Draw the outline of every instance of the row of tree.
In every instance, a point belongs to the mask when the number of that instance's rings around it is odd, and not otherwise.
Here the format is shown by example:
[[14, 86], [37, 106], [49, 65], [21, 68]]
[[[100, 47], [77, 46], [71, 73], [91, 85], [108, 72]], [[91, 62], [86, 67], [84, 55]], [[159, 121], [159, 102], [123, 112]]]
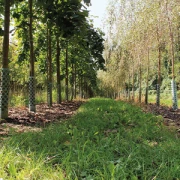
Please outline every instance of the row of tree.
[[[172, 86], [173, 108], [177, 110], [177, 102], [176, 81], [178, 86], [180, 85], [180, 68], [180, 18], [179, 14], [180, 10], [180, 5], [178, 0], [122, 0], [118, 1], [112, 0], [111, 1], [108, 7], [108, 13], [106, 21], [108, 36], [105, 45], [105, 55], [107, 70], [107, 72], [102, 72], [99, 74], [101, 81], [101, 86], [109, 89], [109, 93], [124, 91], [129, 98], [135, 99], [135, 90], [139, 91], [138, 96], [139, 103], [142, 101], [142, 92], [145, 96], [145, 102], [148, 103], [148, 89], [157, 89], [157, 105], [160, 105], [160, 90], [163, 91], [171, 86]], [[130, 90], [132, 95], [130, 97]]]
[[[88, 19], [88, 12], [84, 4], [78, 0], [61, 0], [63, 1], [53, 0], [0, 0], [0, 26], [0, 34], [3, 38], [2, 60], [0, 104], [0, 118], [8, 118], [8, 108], [9, 82], [23, 85], [26, 83], [29, 87], [29, 110], [36, 112], [35, 99], [35, 90], [37, 86], [42, 88], [46, 82], [47, 86], [47, 97], [48, 105], [52, 107], [52, 90], [53, 84], [56, 84], [57, 90], [57, 102], [61, 104], [61, 80], [65, 79], [66, 100], [69, 100], [69, 85], [71, 85], [72, 91], [72, 98], [76, 96], [76, 91], [77, 79], [82, 89], [86, 89], [87, 93], [92, 94], [92, 88], [96, 83], [96, 73], [99, 68], [104, 69], [104, 58], [101, 56], [104, 48], [103, 43], [103, 33], [93, 27]], [[13, 22], [13, 29], [10, 31], [10, 22]], [[91, 1], [84, 0], [84, 3], [89, 4]], [[11, 45], [9, 41], [10, 34], [11, 36]], [[55, 77], [56, 75], [56, 83], [54, 83]]]

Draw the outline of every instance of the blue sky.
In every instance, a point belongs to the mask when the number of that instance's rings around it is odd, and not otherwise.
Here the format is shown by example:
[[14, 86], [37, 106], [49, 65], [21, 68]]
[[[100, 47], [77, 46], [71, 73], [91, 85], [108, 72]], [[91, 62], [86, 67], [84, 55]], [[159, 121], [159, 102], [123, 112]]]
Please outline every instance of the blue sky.
[[97, 16], [97, 17], [92, 19], [94, 19], [94, 26], [97, 27], [104, 28], [102, 27], [103, 23], [104, 22], [102, 22], [105, 15], [107, 4], [108, 6], [108, 0], [91, 0], [91, 5], [88, 9], [90, 10], [90, 15]]

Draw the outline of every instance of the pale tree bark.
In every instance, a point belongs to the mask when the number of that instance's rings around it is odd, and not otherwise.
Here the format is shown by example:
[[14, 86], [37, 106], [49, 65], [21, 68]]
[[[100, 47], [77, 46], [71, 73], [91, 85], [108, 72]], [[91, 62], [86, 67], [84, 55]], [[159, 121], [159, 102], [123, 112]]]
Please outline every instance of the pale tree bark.
[[177, 110], [178, 108], [178, 103], [177, 92], [177, 88], [175, 80], [175, 73], [174, 66], [175, 58], [174, 43], [174, 38], [173, 29], [172, 20], [170, 16], [170, 7], [168, 5], [168, 0], [165, 0], [166, 6], [166, 13], [168, 22], [169, 30], [170, 44], [171, 42], [170, 46], [171, 44], [171, 54], [172, 70], [172, 79], [171, 83], [172, 91], [172, 96], [173, 106], [172, 106], [174, 110]]
[[132, 101], [136, 100], [135, 99], [135, 86], [134, 88], [135, 84], [134, 75], [135, 75], [134, 68], [134, 62], [133, 64], [132, 67], [133, 65], [132, 70]]
[[0, 95], [0, 119], [4, 119], [8, 117], [8, 104], [9, 88], [9, 84], [10, 80], [9, 75], [8, 59], [9, 47], [9, 37], [10, 19], [10, 0], [5, 0], [4, 3], [5, 3], [4, 20], [4, 31], [3, 48], [2, 66], [1, 78]]
[[140, 104], [142, 100], [142, 73], [141, 60], [139, 56], [139, 98], [138, 99]]

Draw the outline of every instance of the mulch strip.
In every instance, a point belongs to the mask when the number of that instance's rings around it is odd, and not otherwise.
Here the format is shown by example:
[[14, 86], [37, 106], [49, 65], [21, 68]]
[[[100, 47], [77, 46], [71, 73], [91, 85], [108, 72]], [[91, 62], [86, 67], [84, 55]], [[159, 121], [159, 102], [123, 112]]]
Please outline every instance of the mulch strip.
[[163, 124], [172, 128], [173, 127], [179, 131], [180, 129], [180, 109], [176, 110], [174, 110], [170, 107], [164, 106], [157, 106], [156, 104], [152, 104], [150, 103], [151, 104], [141, 106], [144, 110], [146, 112], [150, 112], [156, 115], [161, 115], [163, 117], [164, 121]]
[[74, 101], [70, 102], [63, 102], [60, 104], [53, 104], [52, 107], [48, 107], [47, 104], [42, 104], [36, 105], [36, 112], [29, 112], [29, 109], [26, 107], [17, 107], [9, 108], [9, 117], [5, 120], [1, 120], [0, 123], [0, 135], [3, 136], [9, 135], [11, 131], [14, 131], [19, 133], [29, 131], [39, 131], [44, 127], [50, 123], [55, 122], [60, 122], [66, 120], [72, 116], [73, 115], [74, 115], [77, 110], [83, 102], [84, 101]]

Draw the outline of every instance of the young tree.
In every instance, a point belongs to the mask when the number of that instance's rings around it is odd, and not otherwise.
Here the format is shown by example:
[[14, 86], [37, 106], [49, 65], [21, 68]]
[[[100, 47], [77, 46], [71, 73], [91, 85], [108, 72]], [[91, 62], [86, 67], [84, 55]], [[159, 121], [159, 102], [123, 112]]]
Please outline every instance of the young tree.
[[9, 73], [9, 68], [8, 66], [9, 62], [8, 58], [9, 48], [9, 38], [10, 20], [10, 6], [11, 0], [5, 0], [4, 3], [4, 31], [3, 48], [2, 66], [1, 78], [0, 95], [0, 119], [4, 119], [8, 117], [8, 105], [9, 87], [9, 80], [10, 82]]
[[34, 54], [33, 37], [33, 29], [32, 31], [33, 25], [33, 11], [32, 13], [33, 5], [33, 0], [29, 0], [29, 36], [30, 52], [30, 68], [29, 85], [29, 111], [33, 111], [34, 112], [36, 111], [35, 100], [35, 85], [34, 68]]
[[47, 24], [47, 38], [48, 42], [47, 41], [48, 45], [47, 43], [48, 48], [47, 55], [48, 66], [47, 79], [48, 80], [47, 85], [47, 100], [48, 106], [52, 107], [50, 106], [52, 106], [52, 42], [51, 44], [52, 40], [51, 28], [50, 26], [49, 28]]
[[56, 52], [57, 50], [56, 55], [56, 64], [57, 74], [56, 72], [57, 80], [57, 103], [60, 104], [62, 100], [61, 93], [61, 81], [60, 77], [61, 73], [60, 68], [60, 53], [61, 51], [59, 38], [60, 37], [56, 36]]
[[171, 80], [172, 92], [173, 108], [175, 110], [179, 109], [178, 108], [177, 95], [177, 89], [175, 79], [175, 58], [174, 41], [174, 36], [172, 20], [173, 17], [172, 16], [173, 12], [172, 11], [170, 2], [167, 1], [169, 0], [165, 0], [165, 4], [166, 14], [169, 30], [170, 45], [171, 49], [171, 55], [172, 71], [172, 82]]

